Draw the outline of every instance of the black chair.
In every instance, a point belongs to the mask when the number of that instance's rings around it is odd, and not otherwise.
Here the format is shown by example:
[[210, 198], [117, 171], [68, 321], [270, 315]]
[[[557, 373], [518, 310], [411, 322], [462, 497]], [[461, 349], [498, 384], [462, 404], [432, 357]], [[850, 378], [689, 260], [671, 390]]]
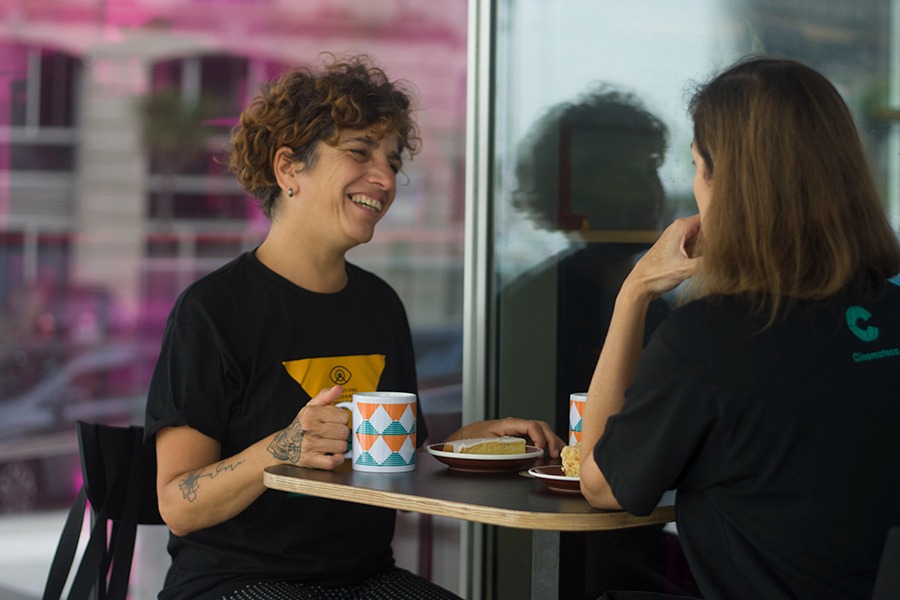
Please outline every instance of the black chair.
[[877, 573], [872, 600], [895, 600], [900, 599], [900, 526], [894, 526], [889, 530]]
[[76, 426], [83, 474], [83, 486], [70, 510], [50, 569], [42, 600], [59, 600], [73, 566], [87, 502], [91, 505], [92, 525], [88, 542], [74, 577], [68, 596], [69, 600], [93, 598], [100, 600], [124, 600], [127, 596], [137, 525], [164, 524], [158, 510], [156, 490], [156, 468], [155, 447], [143, 443], [143, 428], [135, 426], [123, 427], [87, 423], [79, 421]]

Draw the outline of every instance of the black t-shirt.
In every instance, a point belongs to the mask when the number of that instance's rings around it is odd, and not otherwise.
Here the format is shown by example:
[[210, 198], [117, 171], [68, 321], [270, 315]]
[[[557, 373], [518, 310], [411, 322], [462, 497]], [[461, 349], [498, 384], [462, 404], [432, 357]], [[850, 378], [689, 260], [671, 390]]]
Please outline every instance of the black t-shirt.
[[677, 489], [676, 508], [678, 529], [695, 578], [707, 600], [814, 598], [844, 600], [870, 598], [875, 572], [888, 528], [900, 520], [900, 290], [891, 284], [882, 292], [852, 301], [802, 302], [775, 325], [762, 331], [763, 321], [749, 317], [748, 305], [737, 297], [697, 300], [677, 310], [661, 325], [643, 353], [620, 415], [612, 417], [593, 454], [622, 506], [637, 515], [650, 512], [666, 489]]
[[[150, 438], [163, 427], [188, 425], [222, 443], [222, 457], [228, 457], [289, 424], [309, 399], [325, 386], [340, 382], [344, 388], [343, 400], [350, 400], [354, 391], [384, 390], [418, 392], [413, 350], [406, 313], [396, 293], [376, 275], [347, 264], [348, 284], [339, 293], [319, 294], [299, 288], [262, 265], [250, 252], [186, 288], [177, 301], [168, 320], [160, 355], [149, 389], [145, 433]], [[292, 580], [344, 586], [370, 576], [394, 564], [390, 546], [396, 514], [391, 510], [268, 490], [239, 515], [221, 524], [180, 537], [170, 535], [169, 550], [173, 560], [161, 598], [199, 598], [207, 591], [258, 580]], [[417, 441], [421, 444], [427, 435], [422, 411], [418, 412]]]

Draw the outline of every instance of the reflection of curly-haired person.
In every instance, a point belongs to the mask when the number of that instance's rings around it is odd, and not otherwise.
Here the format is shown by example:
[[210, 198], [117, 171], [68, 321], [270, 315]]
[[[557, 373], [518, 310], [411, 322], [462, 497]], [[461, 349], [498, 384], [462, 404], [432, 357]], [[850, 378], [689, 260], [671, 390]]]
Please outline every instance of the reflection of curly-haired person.
[[668, 129], [662, 121], [647, 110], [635, 95], [606, 86], [602, 86], [577, 101], [554, 106], [534, 125], [520, 145], [516, 167], [518, 185], [513, 205], [531, 217], [543, 229], [641, 230], [657, 230], [665, 196], [658, 174], [668, 144]]
[[[245, 190], [257, 198], [271, 225], [263, 244], [189, 286], [179, 298], [170, 315], [148, 398], [146, 433], [156, 441], [160, 512], [172, 532], [168, 546], [173, 562], [159, 597], [168, 600], [335, 597], [457, 598], [452, 593], [394, 565], [391, 546], [395, 515], [390, 510], [273, 492], [263, 486], [263, 468], [284, 462], [310, 468], [333, 469], [343, 463], [349, 432], [345, 410], [332, 406], [344, 391], [329, 380], [334, 357], [364, 363], [371, 356], [381, 357], [384, 368], [359, 381], [360, 388], [417, 392], [414, 359], [408, 321], [399, 297], [382, 279], [345, 261], [346, 251], [371, 239], [377, 224], [396, 198], [398, 172], [419, 147], [410, 93], [362, 56], [313, 67], [294, 69], [265, 85], [243, 113], [232, 135], [229, 166]], [[312, 373], [302, 383], [294, 379], [283, 363], [299, 359], [310, 361]], [[428, 428], [420, 421], [423, 439]]]
[[[263, 243], [190, 285], [179, 297], [169, 317], [148, 397], [145, 433], [156, 441], [159, 510], [171, 532], [168, 548], [172, 558], [161, 600], [239, 600], [247, 598], [455, 599], [457, 595], [395, 565], [392, 548], [396, 511], [367, 505], [268, 490], [263, 483], [263, 469], [280, 463], [331, 471], [342, 465], [350, 433], [345, 410], [333, 405], [354, 393], [379, 390], [418, 393], [416, 366], [408, 317], [399, 296], [382, 278], [347, 261], [346, 252], [371, 240], [377, 226], [397, 198], [397, 176], [420, 145], [409, 92], [362, 56], [289, 72], [264, 87], [246, 109], [233, 133], [229, 166], [244, 189], [255, 196], [272, 223]], [[510, 417], [467, 424], [453, 435], [469, 437], [521, 435], [556, 457], [564, 444], [545, 422]], [[416, 443], [423, 446], [428, 435], [424, 412], [417, 408]]]
[[[566, 435], [569, 394], [587, 390], [606, 336], [618, 289], [639, 254], [651, 245], [646, 239], [659, 229], [666, 196], [658, 174], [667, 146], [669, 133], [664, 123], [645, 108], [639, 97], [603, 84], [582, 97], [550, 108], [531, 128], [518, 147], [516, 170], [518, 182], [513, 205], [543, 230], [564, 231], [578, 242], [516, 277], [500, 293], [500, 394], [520, 403], [524, 397], [542, 405], [555, 401], [554, 416], [558, 434]], [[604, 569], [590, 569], [586, 574], [587, 589], [598, 592], [615, 587], [637, 587], [661, 592], [676, 589], [690, 594], [695, 586], [689, 575], [668, 580], [667, 564], [684, 564], [676, 540], [657, 525], [628, 531], [594, 532], [584, 538], [590, 564], [605, 564]], [[651, 231], [637, 241], [599, 241], [581, 232], [626, 230]], [[647, 309], [647, 335], [668, 313], [667, 303], [660, 299]]]
[[[512, 203], [540, 227], [549, 230], [572, 229], [574, 235], [587, 230], [625, 230], [658, 231], [666, 196], [658, 173], [668, 144], [668, 129], [634, 94], [603, 84], [576, 100], [553, 106], [533, 125], [518, 147], [516, 170], [519, 182]], [[636, 256], [651, 245], [643, 236], [638, 242], [575, 244], [521, 275], [506, 286], [502, 296], [501, 318], [509, 324], [502, 333], [510, 342], [510, 372], [514, 374], [520, 364], [545, 365], [547, 348], [552, 348], [556, 355], [554, 387], [558, 403], [557, 424], [567, 423], [568, 394], [587, 389], [604, 340], [615, 297]], [[533, 300], [551, 292], [556, 298], [556, 312], [552, 315], [534, 314], [543, 309]], [[652, 307], [648, 316], [648, 333], [667, 312], [662, 301]], [[533, 343], [532, 335], [546, 325], [552, 338], [541, 344]], [[574, 220], [571, 228], [561, 221]]]

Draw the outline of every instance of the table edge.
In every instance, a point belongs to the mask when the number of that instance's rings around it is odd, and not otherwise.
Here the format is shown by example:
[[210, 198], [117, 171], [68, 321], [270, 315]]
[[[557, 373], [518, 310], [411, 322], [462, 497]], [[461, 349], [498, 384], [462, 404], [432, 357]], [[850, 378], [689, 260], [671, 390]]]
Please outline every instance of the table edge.
[[264, 470], [263, 481], [267, 488], [406, 511], [446, 517], [481, 523], [522, 529], [564, 531], [589, 531], [628, 528], [674, 521], [674, 506], [659, 506], [648, 516], [636, 516], [624, 511], [611, 511], [596, 509], [587, 513], [558, 513], [536, 512], [488, 507], [448, 500], [428, 498], [390, 491], [358, 488], [310, 479], [301, 479]]

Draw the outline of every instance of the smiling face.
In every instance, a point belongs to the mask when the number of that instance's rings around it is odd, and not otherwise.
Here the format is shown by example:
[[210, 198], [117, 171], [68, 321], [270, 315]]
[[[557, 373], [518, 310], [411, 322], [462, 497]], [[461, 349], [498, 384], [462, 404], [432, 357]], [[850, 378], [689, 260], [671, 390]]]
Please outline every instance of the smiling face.
[[694, 166], [693, 191], [695, 199], [702, 222], [705, 213], [709, 205], [710, 198], [712, 193], [712, 180], [709, 174], [706, 163], [702, 156], [698, 151], [695, 143], [691, 143], [692, 162]]
[[315, 231], [327, 234], [328, 238], [346, 249], [369, 241], [373, 236], [375, 226], [391, 206], [396, 194], [396, 176], [402, 166], [397, 132], [389, 132], [379, 139], [369, 130], [343, 130], [334, 146], [320, 141], [312, 166], [305, 169], [300, 163], [296, 172], [297, 196], [292, 198], [282, 198], [282, 202], [295, 203], [301, 208], [304, 221], [312, 225]]

